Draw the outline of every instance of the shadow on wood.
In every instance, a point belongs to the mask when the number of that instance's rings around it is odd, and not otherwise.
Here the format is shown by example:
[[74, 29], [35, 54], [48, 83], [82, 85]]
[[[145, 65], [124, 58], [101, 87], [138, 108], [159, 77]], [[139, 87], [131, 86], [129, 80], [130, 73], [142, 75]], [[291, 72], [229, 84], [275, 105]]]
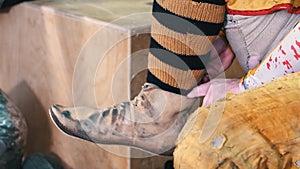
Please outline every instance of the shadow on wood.
[[49, 152], [50, 148], [51, 132], [48, 120], [47, 115], [48, 114], [39, 101], [39, 100], [33, 91], [28, 84], [24, 80], [16, 86], [8, 93], [9, 96], [20, 109], [24, 114], [28, 128], [28, 135], [27, 140], [26, 153], [29, 154], [36, 152], [41, 152], [45, 153]]

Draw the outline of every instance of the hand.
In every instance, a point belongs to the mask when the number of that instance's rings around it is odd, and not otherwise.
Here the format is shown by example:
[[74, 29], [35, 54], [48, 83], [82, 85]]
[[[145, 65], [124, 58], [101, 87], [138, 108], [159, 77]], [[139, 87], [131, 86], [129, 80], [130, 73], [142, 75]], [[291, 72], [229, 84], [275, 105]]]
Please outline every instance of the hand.
[[227, 93], [232, 93], [236, 94], [241, 92], [239, 86], [240, 79], [214, 79], [206, 83], [200, 85], [194, 88], [187, 96], [187, 97], [192, 98], [204, 96], [202, 106], [208, 106], [212, 103], [222, 98], [226, 98], [225, 97]]
[[222, 38], [218, 37], [213, 43], [215, 50], [213, 50], [208, 58], [204, 58], [204, 62], [206, 66], [207, 74], [203, 79], [203, 83], [204, 82], [210, 81], [208, 80], [214, 78], [217, 76], [221, 73], [225, 71], [232, 63], [235, 56], [231, 48], [228, 44], [226, 44]]

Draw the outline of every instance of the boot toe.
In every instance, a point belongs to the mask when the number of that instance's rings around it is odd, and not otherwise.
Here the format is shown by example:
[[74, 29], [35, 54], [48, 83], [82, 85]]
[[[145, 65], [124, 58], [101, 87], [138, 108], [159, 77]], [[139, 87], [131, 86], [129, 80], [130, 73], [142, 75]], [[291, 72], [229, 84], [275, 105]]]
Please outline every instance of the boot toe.
[[57, 105], [55, 104], [50, 107], [49, 112], [51, 119], [57, 127], [65, 133], [71, 135], [76, 135], [77, 128], [77, 124], [78, 122], [76, 120], [72, 119], [71, 113], [67, 110], [64, 110], [63, 106]]

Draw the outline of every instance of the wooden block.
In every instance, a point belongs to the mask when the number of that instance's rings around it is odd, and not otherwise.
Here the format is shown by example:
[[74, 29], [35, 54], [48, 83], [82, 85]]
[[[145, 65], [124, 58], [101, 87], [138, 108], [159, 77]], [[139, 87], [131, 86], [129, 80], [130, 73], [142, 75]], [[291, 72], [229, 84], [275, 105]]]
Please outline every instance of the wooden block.
[[[54, 153], [62, 159], [66, 168], [79, 169], [85, 168], [94, 169], [103, 168], [108, 169], [131, 168], [130, 149], [122, 146], [108, 146], [104, 147], [64, 135], [51, 123], [47, 112], [50, 105], [54, 103], [65, 105], [96, 105], [102, 107], [110, 106], [116, 102], [127, 100], [131, 97], [130, 84], [131, 78], [138, 74], [142, 65], [146, 66], [146, 59], [144, 55], [137, 54], [133, 57], [128, 57], [133, 53], [149, 47], [150, 14], [129, 16], [138, 12], [151, 12], [151, 0], [146, 0], [79, 1], [64, 1], [38, 1], [22, 3], [0, 13], [0, 38], [0, 87], [8, 94], [24, 113], [29, 127], [28, 145], [26, 150], [27, 154], [37, 152]], [[100, 64], [97, 59], [102, 54], [106, 56]], [[83, 80], [88, 76], [93, 76], [94, 82]], [[110, 42], [118, 42], [108, 50]], [[145, 75], [138, 80], [143, 83]], [[95, 93], [95, 97], [90, 97], [90, 93]], [[113, 22], [121, 17], [126, 18]], [[112, 88], [117, 90], [112, 92]]]
[[[300, 95], [300, 72], [284, 76], [273, 81], [256, 88], [248, 90], [240, 94], [227, 96], [226, 100], [220, 100], [208, 107], [201, 107], [190, 116], [179, 136], [177, 142], [177, 147], [174, 153], [174, 167], [177, 169], [184, 169], [197, 168], [201, 169], [214, 168], [263, 168], [293, 168], [299, 168], [300, 150], [300, 127], [299, 123]], [[208, 133], [211, 134], [204, 140], [200, 139]], [[207, 123], [207, 119], [211, 119], [211, 123]]]

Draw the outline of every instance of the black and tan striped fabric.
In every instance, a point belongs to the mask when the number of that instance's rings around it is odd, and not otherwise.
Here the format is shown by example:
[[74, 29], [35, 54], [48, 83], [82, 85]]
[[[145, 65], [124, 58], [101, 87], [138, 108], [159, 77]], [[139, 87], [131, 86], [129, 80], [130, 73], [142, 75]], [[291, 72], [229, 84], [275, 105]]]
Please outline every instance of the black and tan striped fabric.
[[213, 44], [211, 42], [215, 39], [223, 25], [225, 12], [225, 0], [154, 0], [153, 7], [150, 51], [148, 57], [148, 69], [147, 82], [158, 85], [162, 89], [175, 93], [185, 95], [195, 86], [199, 83], [205, 72], [205, 64], [202, 58], [208, 56]]

